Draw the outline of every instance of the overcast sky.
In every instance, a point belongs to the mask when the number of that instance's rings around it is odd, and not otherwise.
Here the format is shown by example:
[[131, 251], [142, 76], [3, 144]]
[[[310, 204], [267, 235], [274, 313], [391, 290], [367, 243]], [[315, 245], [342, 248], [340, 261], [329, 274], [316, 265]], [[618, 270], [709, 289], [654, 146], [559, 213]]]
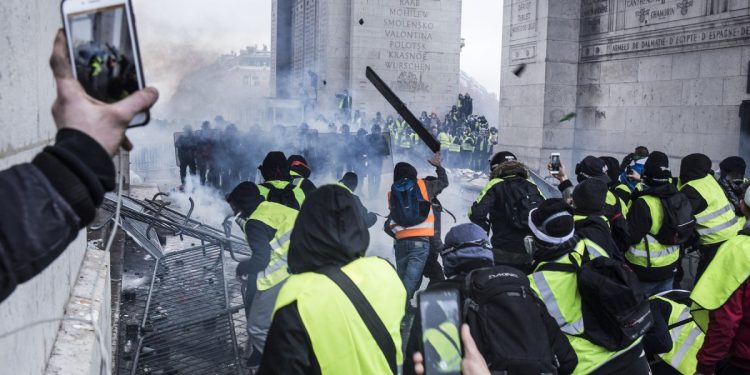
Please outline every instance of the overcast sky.
[[[175, 84], [174, 80], [198, 65], [209, 63], [222, 53], [239, 50], [250, 45], [270, 45], [271, 0], [133, 0], [137, 22], [146, 78], [149, 84], [158, 86], [168, 95]], [[462, 53], [461, 68], [475, 78], [491, 92], [499, 92], [500, 39], [502, 0], [463, 0], [462, 35], [466, 40], [466, 46]]]

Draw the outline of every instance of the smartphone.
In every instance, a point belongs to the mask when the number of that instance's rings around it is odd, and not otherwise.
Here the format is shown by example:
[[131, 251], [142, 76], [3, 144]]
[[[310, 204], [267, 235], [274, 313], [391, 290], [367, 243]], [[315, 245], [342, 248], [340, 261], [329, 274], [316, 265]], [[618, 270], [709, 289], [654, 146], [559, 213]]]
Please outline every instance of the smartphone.
[[560, 154], [558, 153], [551, 153], [550, 156], [549, 162], [551, 169], [551, 174], [558, 174], [560, 170], [560, 164], [561, 166], [560, 159]]
[[425, 375], [444, 374], [460, 375], [463, 352], [460, 335], [461, 320], [460, 295], [457, 288], [443, 287], [424, 291], [418, 296], [422, 338], [421, 345], [424, 359]]
[[[91, 97], [106, 103], [114, 103], [145, 87], [132, 7], [130, 0], [64, 0], [61, 5], [61, 9], [69, 56], [74, 75]], [[150, 118], [148, 111], [136, 115], [129, 125], [130, 127], [146, 125]]]

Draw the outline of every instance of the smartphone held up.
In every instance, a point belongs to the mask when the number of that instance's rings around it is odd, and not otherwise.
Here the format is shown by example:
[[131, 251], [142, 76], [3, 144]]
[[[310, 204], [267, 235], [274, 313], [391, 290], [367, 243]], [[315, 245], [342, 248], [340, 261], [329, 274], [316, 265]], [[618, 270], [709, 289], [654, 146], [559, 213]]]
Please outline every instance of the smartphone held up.
[[[74, 75], [90, 96], [105, 103], [114, 103], [145, 87], [132, 7], [130, 0], [63, 0], [61, 8], [69, 56]], [[141, 112], [131, 121], [130, 127], [146, 125], [149, 120], [149, 112]]]
[[558, 153], [551, 153], [549, 161], [550, 169], [550, 173], [554, 175], [559, 174], [561, 164], [560, 161], [560, 154]]
[[425, 375], [442, 374], [451, 374], [460, 375], [463, 353], [460, 335], [460, 330], [462, 321], [461, 312], [460, 295], [458, 289], [446, 287], [426, 290], [418, 295], [422, 338], [422, 351], [424, 358]]

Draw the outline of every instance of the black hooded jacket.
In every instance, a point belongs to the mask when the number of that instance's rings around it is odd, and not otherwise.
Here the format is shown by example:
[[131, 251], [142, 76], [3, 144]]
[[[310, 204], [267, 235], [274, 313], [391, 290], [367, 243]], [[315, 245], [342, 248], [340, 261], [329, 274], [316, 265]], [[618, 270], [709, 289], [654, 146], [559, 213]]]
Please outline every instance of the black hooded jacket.
[[[307, 272], [314, 272], [326, 266], [343, 266], [365, 255], [366, 250], [369, 245], [369, 233], [352, 194], [340, 186], [328, 185], [320, 188], [308, 196], [302, 207], [291, 236], [291, 242], [288, 259], [289, 270], [292, 275]], [[269, 331], [262, 362], [258, 374], [320, 374], [321, 370], [312, 348], [311, 340], [301, 319], [296, 301], [278, 310], [275, 314]]]
[[576, 212], [576, 216], [586, 216], [586, 217], [575, 221], [575, 231], [578, 236], [589, 240], [603, 248], [611, 258], [622, 260], [623, 256], [613, 238], [609, 223], [602, 216], [604, 215], [586, 214]]
[[711, 160], [706, 156], [702, 154], [691, 154], [682, 159], [680, 167], [680, 184], [683, 185], [679, 190], [687, 197], [691, 204], [693, 216], [705, 210], [708, 206], [707, 202], [696, 189], [690, 186], [685, 185], [688, 182], [702, 178], [711, 173]]

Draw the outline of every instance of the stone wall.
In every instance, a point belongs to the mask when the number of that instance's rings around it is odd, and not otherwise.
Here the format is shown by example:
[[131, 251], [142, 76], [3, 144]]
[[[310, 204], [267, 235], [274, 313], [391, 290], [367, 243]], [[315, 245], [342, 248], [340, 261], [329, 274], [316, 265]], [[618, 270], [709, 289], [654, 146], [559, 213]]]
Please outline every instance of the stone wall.
[[[550, 150], [562, 151], [564, 163], [572, 165], [586, 155], [613, 155], [620, 158], [641, 144], [652, 150], [662, 150], [672, 158], [676, 171], [678, 158], [693, 152], [703, 152], [716, 161], [738, 153], [740, 129], [739, 104], [750, 97], [746, 92], [748, 63], [750, 59], [750, 0], [670, 0], [660, 1], [638, 0], [505, 0], [505, 9], [501, 95], [502, 144], [517, 151], [535, 167], [543, 165]], [[523, 62], [528, 66], [519, 79], [510, 72]], [[574, 120], [562, 123], [557, 120], [573, 110], [577, 114]], [[574, 97], [565, 87], [575, 86]], [[550, 43], [555, 37], [566, 41]], [[517, 18], [531, 13], [528, 20]]]
[[[53, 142], [55, 127], [51, 117], [50, 110], [55, 94], [54, 82], [48, 64], [49, 56], [56, 30], [61, 27], [59, 0], [3, 0], [0, 5], [0, 107], [0, 168], [4, 169], [15, 164], [29, 161], [42, 147]], [[40, 320], [62, 317], [86, 253], [86, 237], [83, 231], [61, 257], [43, 272], [32, 280], [19, 286], [11, 296], [0, 304], [0, 334], [10, 331]], [[55, 345], [61, 323], [54, 322], [34, 325], [18, 333], [0, 340], [0, 362], [3, 374], [43, 374]], [[86, 355], [88, 348], [81, 346], [78, 353]]]
[[376, 2], [361, 0], [354, 0], [352, 5], [351, 42], [351, 81], [354, 109], [364, 110], [369, 118], [374, 117], [376, 111], [394, 112], [365, 76], [365, 67], [371, 66], [418, 117], [421, 111], [445, 114], [456, 102], [459, 88], [460, 60], [461, 0], [384, 0]]

